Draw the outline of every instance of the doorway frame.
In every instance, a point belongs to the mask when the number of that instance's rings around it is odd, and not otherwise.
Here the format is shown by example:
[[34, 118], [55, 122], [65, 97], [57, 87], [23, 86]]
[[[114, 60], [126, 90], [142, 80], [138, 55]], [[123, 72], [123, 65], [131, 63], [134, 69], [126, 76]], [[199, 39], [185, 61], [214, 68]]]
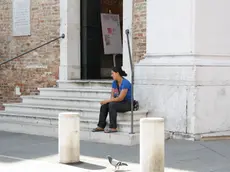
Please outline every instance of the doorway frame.
[[[65, 39], [60, 40], [60, 56], [59, 77], [59, 81], [81, 80], [81, 23], [81, 0], [60, 0], [60, 34], [64, 33], [66, 35]], [[126, 28], [130, 30], [130, 39], [131, 51], [132, 49], [132, 30], [133, 8], [133, 0], [123, 0], [123, 28], [122, 32], [123, 36], [123, 68], [127, 73], [129, 77], [131, 73], [128, 51], [127, 42], [125, 32]]]

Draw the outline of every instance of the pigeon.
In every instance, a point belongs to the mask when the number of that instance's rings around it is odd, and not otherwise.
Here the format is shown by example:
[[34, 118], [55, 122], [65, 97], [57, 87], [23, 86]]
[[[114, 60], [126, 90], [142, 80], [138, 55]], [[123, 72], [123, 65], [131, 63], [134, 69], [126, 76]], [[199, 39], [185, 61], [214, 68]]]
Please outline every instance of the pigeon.
[[117, 168], [118, 170], [120, 166], [127, 166], [129, 165], [125, 163], [118, 160], [114, 159], [109, 155], [107, 157], [109, 161], [110, 164], [114, 166], [115, 166], [115, 171]]

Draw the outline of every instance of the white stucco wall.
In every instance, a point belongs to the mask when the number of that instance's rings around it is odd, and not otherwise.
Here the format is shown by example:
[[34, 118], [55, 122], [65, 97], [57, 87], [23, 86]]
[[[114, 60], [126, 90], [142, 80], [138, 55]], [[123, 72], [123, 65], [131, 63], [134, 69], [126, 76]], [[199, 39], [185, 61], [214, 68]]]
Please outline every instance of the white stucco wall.
[[230, 16], [230, 2], [225, 0], [215, 1], [217, 0], [177, 0], [173, 1], [161, 0], [147, 0], [147, 53], [146, 58], [138, 63], [135, 67], [135, 91], [136, 97], [141, 103], [141, 108], [148, 108], [150, 116], [164, 117], [166, 123], [165, 128], [169, 131], [181, 133], [187, 133], [193, 135], [206, 133], [226, 131], [230, 130], [230, 118], [228, 114], [230, 110], [230, 86], [230, 75], [227, 74], [230, 72], [230, 48], [229, 50], [230, 40], [230, 21], [226, 21], [226, 16]]

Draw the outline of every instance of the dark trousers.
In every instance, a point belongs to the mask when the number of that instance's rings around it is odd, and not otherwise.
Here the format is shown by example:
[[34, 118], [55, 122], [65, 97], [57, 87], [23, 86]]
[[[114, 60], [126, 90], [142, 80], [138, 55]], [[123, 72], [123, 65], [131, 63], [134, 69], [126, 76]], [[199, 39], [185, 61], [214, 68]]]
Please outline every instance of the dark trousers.
[[106, 119], [109, 112], [110, 123], [109, 128], [117, 128], [117, 112], [126, 112], [131, 110], [131, 103], [129, 102], [110, 102], [112, 103], [105, 104], [101, 106], [100, 111], [98, 126], [98, 127], [103, 128], [105, 128], [106, 124]]

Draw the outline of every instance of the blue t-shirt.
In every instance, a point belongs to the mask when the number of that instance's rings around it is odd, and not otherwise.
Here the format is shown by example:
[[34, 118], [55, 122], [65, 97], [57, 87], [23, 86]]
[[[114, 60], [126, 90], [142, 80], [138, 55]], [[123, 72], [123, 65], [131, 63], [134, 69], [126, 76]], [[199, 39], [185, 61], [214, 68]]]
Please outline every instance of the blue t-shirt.
[[[131, 84], [127, 79], [123, 78], [122, 82], [119, 88], [120, 92], [124, 89], [128, 89], [127, 93], [123, 101], [131, 101]], [[118, 92], [116, 81], [113, 81], [112, 86], [112, 87], [114, 91], [114, 97], [118, 97], [119, 95], [119, 90]]]

